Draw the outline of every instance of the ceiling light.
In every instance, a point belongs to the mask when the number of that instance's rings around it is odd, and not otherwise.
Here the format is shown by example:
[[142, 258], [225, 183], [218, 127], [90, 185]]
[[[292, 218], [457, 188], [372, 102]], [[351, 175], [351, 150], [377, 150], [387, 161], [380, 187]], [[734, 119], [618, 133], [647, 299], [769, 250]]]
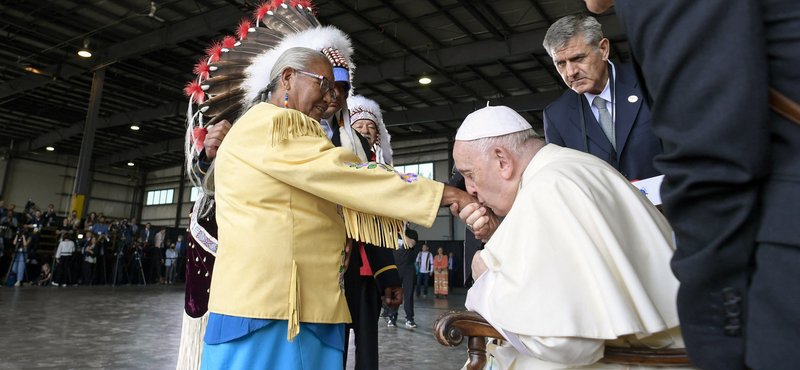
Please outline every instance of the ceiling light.
[[131, 127], [130, 125], [130, 129], [136, 131], [140, 129], [140, 127], [136, 125], [132, 125]]
[[78, 51], [78, 55], [82, 57], [87, 58], [91, 57], [92, 55], [91, 51], [88, 49], [89, 41], [90, 40], [86, 39], [84, 41], [84, 47], [82, 48]]
[[47, 149], [45, 150], [50, 151], [54, 151], [54, 147], [50, 146], [49, 146], [45, 148]]
[[432, 80], [429, 78], [427, 77], [423, 77], [419, 79], [419, 83], [425, 85], [430, 84]]
[[131, 167], [133, 167], [135, 164], [132, 162], [128, 162], [127, 165]]

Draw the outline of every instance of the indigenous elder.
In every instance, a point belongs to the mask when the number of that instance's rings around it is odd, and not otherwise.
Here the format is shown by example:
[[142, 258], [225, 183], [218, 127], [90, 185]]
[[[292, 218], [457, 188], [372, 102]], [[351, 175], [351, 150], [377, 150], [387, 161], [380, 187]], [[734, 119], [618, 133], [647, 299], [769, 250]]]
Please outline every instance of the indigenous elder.
[[546, 369], [582, 367], [625, 368], [606, 364], [593, 364], [602, 358], [605, 344], [639, 347], [670, 348], [683, 346], [675, 305], [678, 283], [670, 271], [669, 260], [673, 253], [672, 230], [657, 209], [615, 169], [595, 156], [544, 142], [516, 112], [503, 106], [482, 108], [468, 116], [457, 133], [453, 152], [456, 165], [465, 178], [467, 190], [481, 202], [467, 206], [474, 212], [463, 219], [468, 225], [485, 220], [477, 207], [488, 207], [505, 219], [486, 245], [473, 259], [474, 284], [468, 294], [466, 306], [484, 316], [510, 343], [492, 350], [503, 368]]
[[800, 128], [800, 107], [794, 109], [793, 120], [777, 96], [782, 95], [796, 106], [800, 101], [800, 2], [792, 0], [706, 1], [586, 1], [591, 11], [603, 11], [615, 2], [616, 12], [627, 31], [632, 54], [642, 77], [643, 91], [653, 107], [653, 129], [665, 144], [665, 154], [656, 158], [655, 166], [666, 174], [661, 190], [664, 212], [676, 231], [677, 250], [671, 264], [681, 284], [677, 304], [684, 330], [689, 359], [704, 369], [797, 369], [800, 356], [792, 344], [800, 342], [800, 233], [797, 229], [800, 219]]
[[437, 249], [437, 255], [433, 257], [434, 279], [434, 295], [437, 299], [440, 294], [447, 298], [449, 291], [449, 258], [444, 255], [442, 246]]
[[[280, 56], [271, 71], [270, 83], [259, 96], [260, 102], [250, 107], [227, 134], [206, 181], [213, 175], [220, 248], [217, 253], [209, 300], [209, 317], [202, 358], [202, 368], [341, 369], [344, 344], [344, 323], [351, 321], [342, 286], [346, 260], [346, 236], [391, 247], [397, 244], [396, 233], [402, 230], [402, 222], [391, 218], [404, 219], [424, 225], [432, 225], [440, 204], [469, 203], [469, 195], [435, 182], [397, 173], [386, 165], [361, 164], [351, 151], [333, 146], [318, 122], [334, 95], [331, 91], [332, 69], [326, 57], [320, 52], [305, 48], [291, 48]], [[379, 201], [371, 201], [360, 196], [369, 190]], [[265, 226], [269, 231], [270, 238], [264, 238]]]

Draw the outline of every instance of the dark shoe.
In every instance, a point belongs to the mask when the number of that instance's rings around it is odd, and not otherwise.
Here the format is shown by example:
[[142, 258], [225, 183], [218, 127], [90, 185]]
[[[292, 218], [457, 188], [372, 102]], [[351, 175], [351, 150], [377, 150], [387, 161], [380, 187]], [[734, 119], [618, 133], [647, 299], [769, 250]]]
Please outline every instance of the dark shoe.
[[396, 318], [390, 317], [388, 321], [388, 327], [396, 327]]
[[413, 319], [409, 319], [408, 321], [407, 319], [405, 326], [408, 328], [416, 328], [418, 327], [416, 323], [415, 323]]

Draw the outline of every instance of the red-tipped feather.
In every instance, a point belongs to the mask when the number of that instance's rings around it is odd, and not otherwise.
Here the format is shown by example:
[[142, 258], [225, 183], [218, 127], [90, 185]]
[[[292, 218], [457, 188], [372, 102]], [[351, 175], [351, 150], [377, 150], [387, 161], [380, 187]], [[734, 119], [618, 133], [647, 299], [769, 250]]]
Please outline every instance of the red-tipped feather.
[[240, 22], [238, 26], [236, 31], [237, 37], [241, 40], [246, 40], [249, 32], [249, 30], [252, 26], [252, 22], [248, 19], [247, 18], [243, 18]]
[[205, 94], [202, 89], [201, 85], [196, 81], [191, 81], [185, 86], [184, 91], [187, 97], [190, 97], [195, 104], [202, 104], [205, 99]]
[[210, 62], [214, 62], [219, 61], [219, 59], [221, 54], [222, 44], [220, 41], [216, 40], [212, 42], [210, 46], [206, 48], [206, 57], [210, 59]]
[[271, 10], [272, 9], [276, 9], [284, 3], [284, 0], [272, 0]]
[[204, 146], [204, 141], [208, 131], [204, 128], [197, 127], [192, 130], [192, 135], [194, 142], [194, 144], [198, 151], [202, 150]]
[[271, 2], [267, 0], [267, 1], [262, 2], [256, 9], [255, 16], [256, 16], [256, 20], [259, 21], [263, 19], [263, 18], [267, 13], [267, 12], [271, 10]]
[[198, 76], [201, 80], [204, 80], [209, 78], [210, 68], [208, 64], [206, 62], [206, 58], [201, 58], [195, 65], [193, 70], [194, 74]]
[[228, 35], [223, 38], [222, 43], [222, 48], [225, 48], [230, 49], [234, 47], [236, 42], [237, 41], [235, 37], [230, 35]]

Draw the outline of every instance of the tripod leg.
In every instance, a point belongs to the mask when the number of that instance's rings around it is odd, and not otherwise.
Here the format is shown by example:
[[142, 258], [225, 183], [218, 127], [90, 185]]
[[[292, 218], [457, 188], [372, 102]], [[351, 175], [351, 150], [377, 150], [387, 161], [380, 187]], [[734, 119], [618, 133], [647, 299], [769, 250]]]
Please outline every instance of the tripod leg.
[[142, 267], [141, 260], [142, 259], [138, 259], [137, 261], [139, 266], [142, 277], [142, 279], [143, 285], [147, 285], [147, 283], [145, 279], [145, 275]]

